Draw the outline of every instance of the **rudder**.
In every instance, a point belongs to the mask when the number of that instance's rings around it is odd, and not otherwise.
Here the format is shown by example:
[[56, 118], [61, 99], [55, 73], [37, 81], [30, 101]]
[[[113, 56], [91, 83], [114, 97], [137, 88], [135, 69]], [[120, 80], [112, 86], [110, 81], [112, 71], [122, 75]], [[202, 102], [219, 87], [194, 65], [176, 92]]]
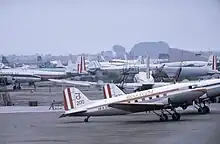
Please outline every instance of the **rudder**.
[[103, 86], [103, 94], [105, 99], [106, 99], [119, 96], [125, 94], [125, 93], [114, 84], [105, 84], [107, 85]]
[[70, 87], [72, 88], [67, 88], [63, 90], [64, 102], [64, 108], [66, 111], [72, 109], [79, 107], [88, 103], [89, 103], [90, 100], [78, 89], [74, 87]]

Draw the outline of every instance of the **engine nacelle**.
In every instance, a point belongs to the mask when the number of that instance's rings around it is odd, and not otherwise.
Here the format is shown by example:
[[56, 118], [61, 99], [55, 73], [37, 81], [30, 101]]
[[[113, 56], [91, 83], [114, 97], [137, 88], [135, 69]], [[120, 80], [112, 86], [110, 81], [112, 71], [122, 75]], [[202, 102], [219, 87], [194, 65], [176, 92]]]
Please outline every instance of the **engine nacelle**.
[[4, 85], [2, 86], [6, 85], [9, 85], [14, 83], [14, 81], [13, 77], [9, 76], [3, 76], [5, 77], [0, 77], [0, 85]]
[[169, 105], [170, 103], [170, 98], [164, 98], [163, 100], [162, 98], [162, 103], [165, 105]]

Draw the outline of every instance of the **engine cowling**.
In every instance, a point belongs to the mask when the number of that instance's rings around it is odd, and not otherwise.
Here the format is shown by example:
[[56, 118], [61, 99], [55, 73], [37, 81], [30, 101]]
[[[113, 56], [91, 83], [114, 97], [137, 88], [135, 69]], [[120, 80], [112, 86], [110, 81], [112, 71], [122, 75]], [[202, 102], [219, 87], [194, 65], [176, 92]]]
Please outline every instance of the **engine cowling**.
[[0, 85], [4, 85], [2, 86], [6, 85], [9, 85], [14, 83], [14, 81], [13, 77], [8, 76], [6, 77], [0, 77]]
[[166, 98], [162, 100], [162, 103], [165, 105], [169, 105], [170, 103], [170, 99], [168, 98]]

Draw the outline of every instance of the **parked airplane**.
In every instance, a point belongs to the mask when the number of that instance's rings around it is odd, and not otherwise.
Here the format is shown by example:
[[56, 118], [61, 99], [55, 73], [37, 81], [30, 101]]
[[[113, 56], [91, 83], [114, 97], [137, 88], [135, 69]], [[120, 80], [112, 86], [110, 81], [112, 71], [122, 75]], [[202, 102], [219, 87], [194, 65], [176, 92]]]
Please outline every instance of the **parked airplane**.
[[[120, 85], [127, 89], [131, 89], [135, 91], [145, 90], [167, 85], [171, 83], [158, 82], [154, 82], [154, 79], [151, 74], [149, 66], [150, 64], [150, 59], [146, 59], [146, 67], [145, 65], [146, 72], [140, 72], [137, 74], [135, 74], [134, 79], [135, 82], [131, 83], [124, 83], [124, 81], [122, 86], [120, 83], [115, 84], [119, 86], [121, 86]], [[67, 84], [77, 85], [84, 86], [100, 86], [102, 87], [107, 84], [100, 80], [96, 82], [84, 81], [78, 81], [62, 79], [63, 80], [53, 79], [49, 79], [50, 81], [58, 83]]]
[[95, 61], [90, 61], [88, 65], [88, 69], [90, 70], [94, 70], [93, 71], [100, 68], [103, 68], [122, 66], [129, 64], [138, 65], [143, 63], [142, 57], [140, 55], [137, 60], [127, 60], [126, 56], [125, 59], [126, 60], [117, 59], [113, 59], [109, 61], [106, 61], [103, 57], [102, 60], [104, 59], [105, 60], [101, 62]]
[[136, 59], [138, 60], [128, 60], [126, 55], [124, 56], [125, 60], [117, 59], [113, 59], [109, 61], [110, 64], [118, 66], [116, 65], [120, 65], [119, 66], [121, 65], [128, 64], [143, 64], [143, 61], [142, 56], [140, 56]]
[[8, 69], [11, 68], [7, 66], [0, 62], [0, 69]]
[[[188, 82], [194, 85], [194, 88], [206, 88], [207, 92], [202, 96], [199, 99], [199, 101], [196, 101], [195, 106], [194, 104], [195, 108], [197, 108], [199, 113], [209, 113], [210, 111], [209, 107], [205, 105], [205, 102], [213, 99], [218, 96], [220, 96], [220, 79], [207, 79], [209, 80], [204, 80], [193, 82]], [[180, 106], [184, 109], [186, 109], [188, 105], [184, 104], [184, 105]], [[203, 103], [203, 107], [202, 105]]]
[[[216, 60], [213, 60], [211, 66], [209, 62], [206, 66], [200, 67], [181, 67], [181, 74], [179, 77], [179, 79], [184, 79], [188, 77], [198, 77], [203, 76], [216, 74], [220, 74], [220, 73], [217, 69], [217, 67]], [[155, 75], [162, 72], [162, 71], [165, 72], [166, 76], [167, 76], [170, 78], [172, 78], [176, 76], [176, 73], [180, 67], [171, 67], [164, 65], [166, 64], [161, 65], [155, 64], [150, 64], [150, 70], [153, 71], [154, 76]], [[139, 67], [140, 72], [141, 71], [145, 71], [146, 67], [146, 65], [144, 64], [141, 64], [137, 65], [132, 65], [116, 66], [104, 67], [100, 67], [99, 70], [115, 72], [118, 71], [122, 71], [120, 70], [131, 68], [135, 66], [135, 67]]]
[[187, 61], [173, 62], [163, 63], [162, 66], [163, 64], [169, 67], [201, 67], [208, 66], [212, 65], [213, 61], [215, 63], [217, 63], [217, 57], [213, 55], [210, 55], [210, 56], [207, 62], [205, 61]]
[[[65, 113], [59, 117], [74, 116], [87, 116], [87, 118], [83, 120], [87, 123], [90, 116], [102, 116], [123, 115], [133, 113], [149, 111], [153, 111], [157, 115], [159, 116], [161, 121], [168, 121], [168, 116], [163, 112], [166, 111], [171, 115], [173, 120], [180, 120], [180, 114], [175, 111], [175, 107], [171, 106], [173, 105], [186, 102], [190, 102], [198, 98], [206, 93], [206, 89], [200, 88], [192, 89], [193, 84], [184, 83], [180, 84], [174, 84], [162, 87], [160, 87], [149, 90], [127, 94], [124, 94], [118, 87], [113, 84], [110, 84], [108, 89], [110, 92], [110, 86], [114, 87], [112, 88], [121, 96], [115, 97], [110, 97], [106, 99], [96, 100], [89, 100], [81, 91], [76, 88], [67, 88], [63, 91], [64, 97], [64, 103]], [[161, 114], [156, 113], [155, 110], [161, 110]], [[166, 109], [171, 109], [172, 113]]]
[[85, 65], [83, 61], [83, 57], [80, 57], [76, 63], [77, 68], [76, 66], [77, 71], [73, 71], [73, 65], [68, 65], [66, 71], [64, 72], [47, 71], [43, 71], [35, 69], [24, 69], [18, 68], [8, 69], [4, 69], [0, 70], [0, 79], [5, 82], [3, 83], [7, 85], [11, 84], [14, 84], [13, 89], [21, 89], [20, 84], [21, 83], [25, 83], [27, 82], [34, 85], [34, 82], [51, 79], [56, 79], [69, 78], [67, 77], [82, 75], [87, 74]]

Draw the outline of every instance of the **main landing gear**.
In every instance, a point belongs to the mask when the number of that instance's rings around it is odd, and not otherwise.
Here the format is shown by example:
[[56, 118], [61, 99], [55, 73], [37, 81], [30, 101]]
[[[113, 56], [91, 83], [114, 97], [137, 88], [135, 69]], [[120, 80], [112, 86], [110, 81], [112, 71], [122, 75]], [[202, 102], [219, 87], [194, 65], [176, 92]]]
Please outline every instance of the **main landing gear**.
[[20, 83], [16, 84], [16, 82], [13, 87], [13, 90], [21, 90], [21, 88]]
[[203, 103], [203, 107], [201, 103], [196, 103], [194, 107], [198, 110], [198, 113], [203, 114], [211, 113], [210, 112], [210, 108], [209, 107], [205, 105], [205, 100]]
[[[170, 110], [174, 112], [172, 113], [169, 111], [165, 109], [165, 110], [168, 114], [172, 116], [172, 120], [175, 121], [181, 120], [180, 119], [181, 117], [179, 113], [177, 113], [175, 109], [172, 109]], [[163, 121], [168, 121], [168, 119], [169, 119], [167, 114], [165, 114], [163, 108], [161, 111], [161, 114], [159, 114], [154, 111], [153, 112], [158, 116], [159, 116], [160, 121], [165, 122]]]
[[88, 122], [88, 121], [90, 117], [91, 116], [86, 116], [88, 117], [84, 119], [84, 122]]

